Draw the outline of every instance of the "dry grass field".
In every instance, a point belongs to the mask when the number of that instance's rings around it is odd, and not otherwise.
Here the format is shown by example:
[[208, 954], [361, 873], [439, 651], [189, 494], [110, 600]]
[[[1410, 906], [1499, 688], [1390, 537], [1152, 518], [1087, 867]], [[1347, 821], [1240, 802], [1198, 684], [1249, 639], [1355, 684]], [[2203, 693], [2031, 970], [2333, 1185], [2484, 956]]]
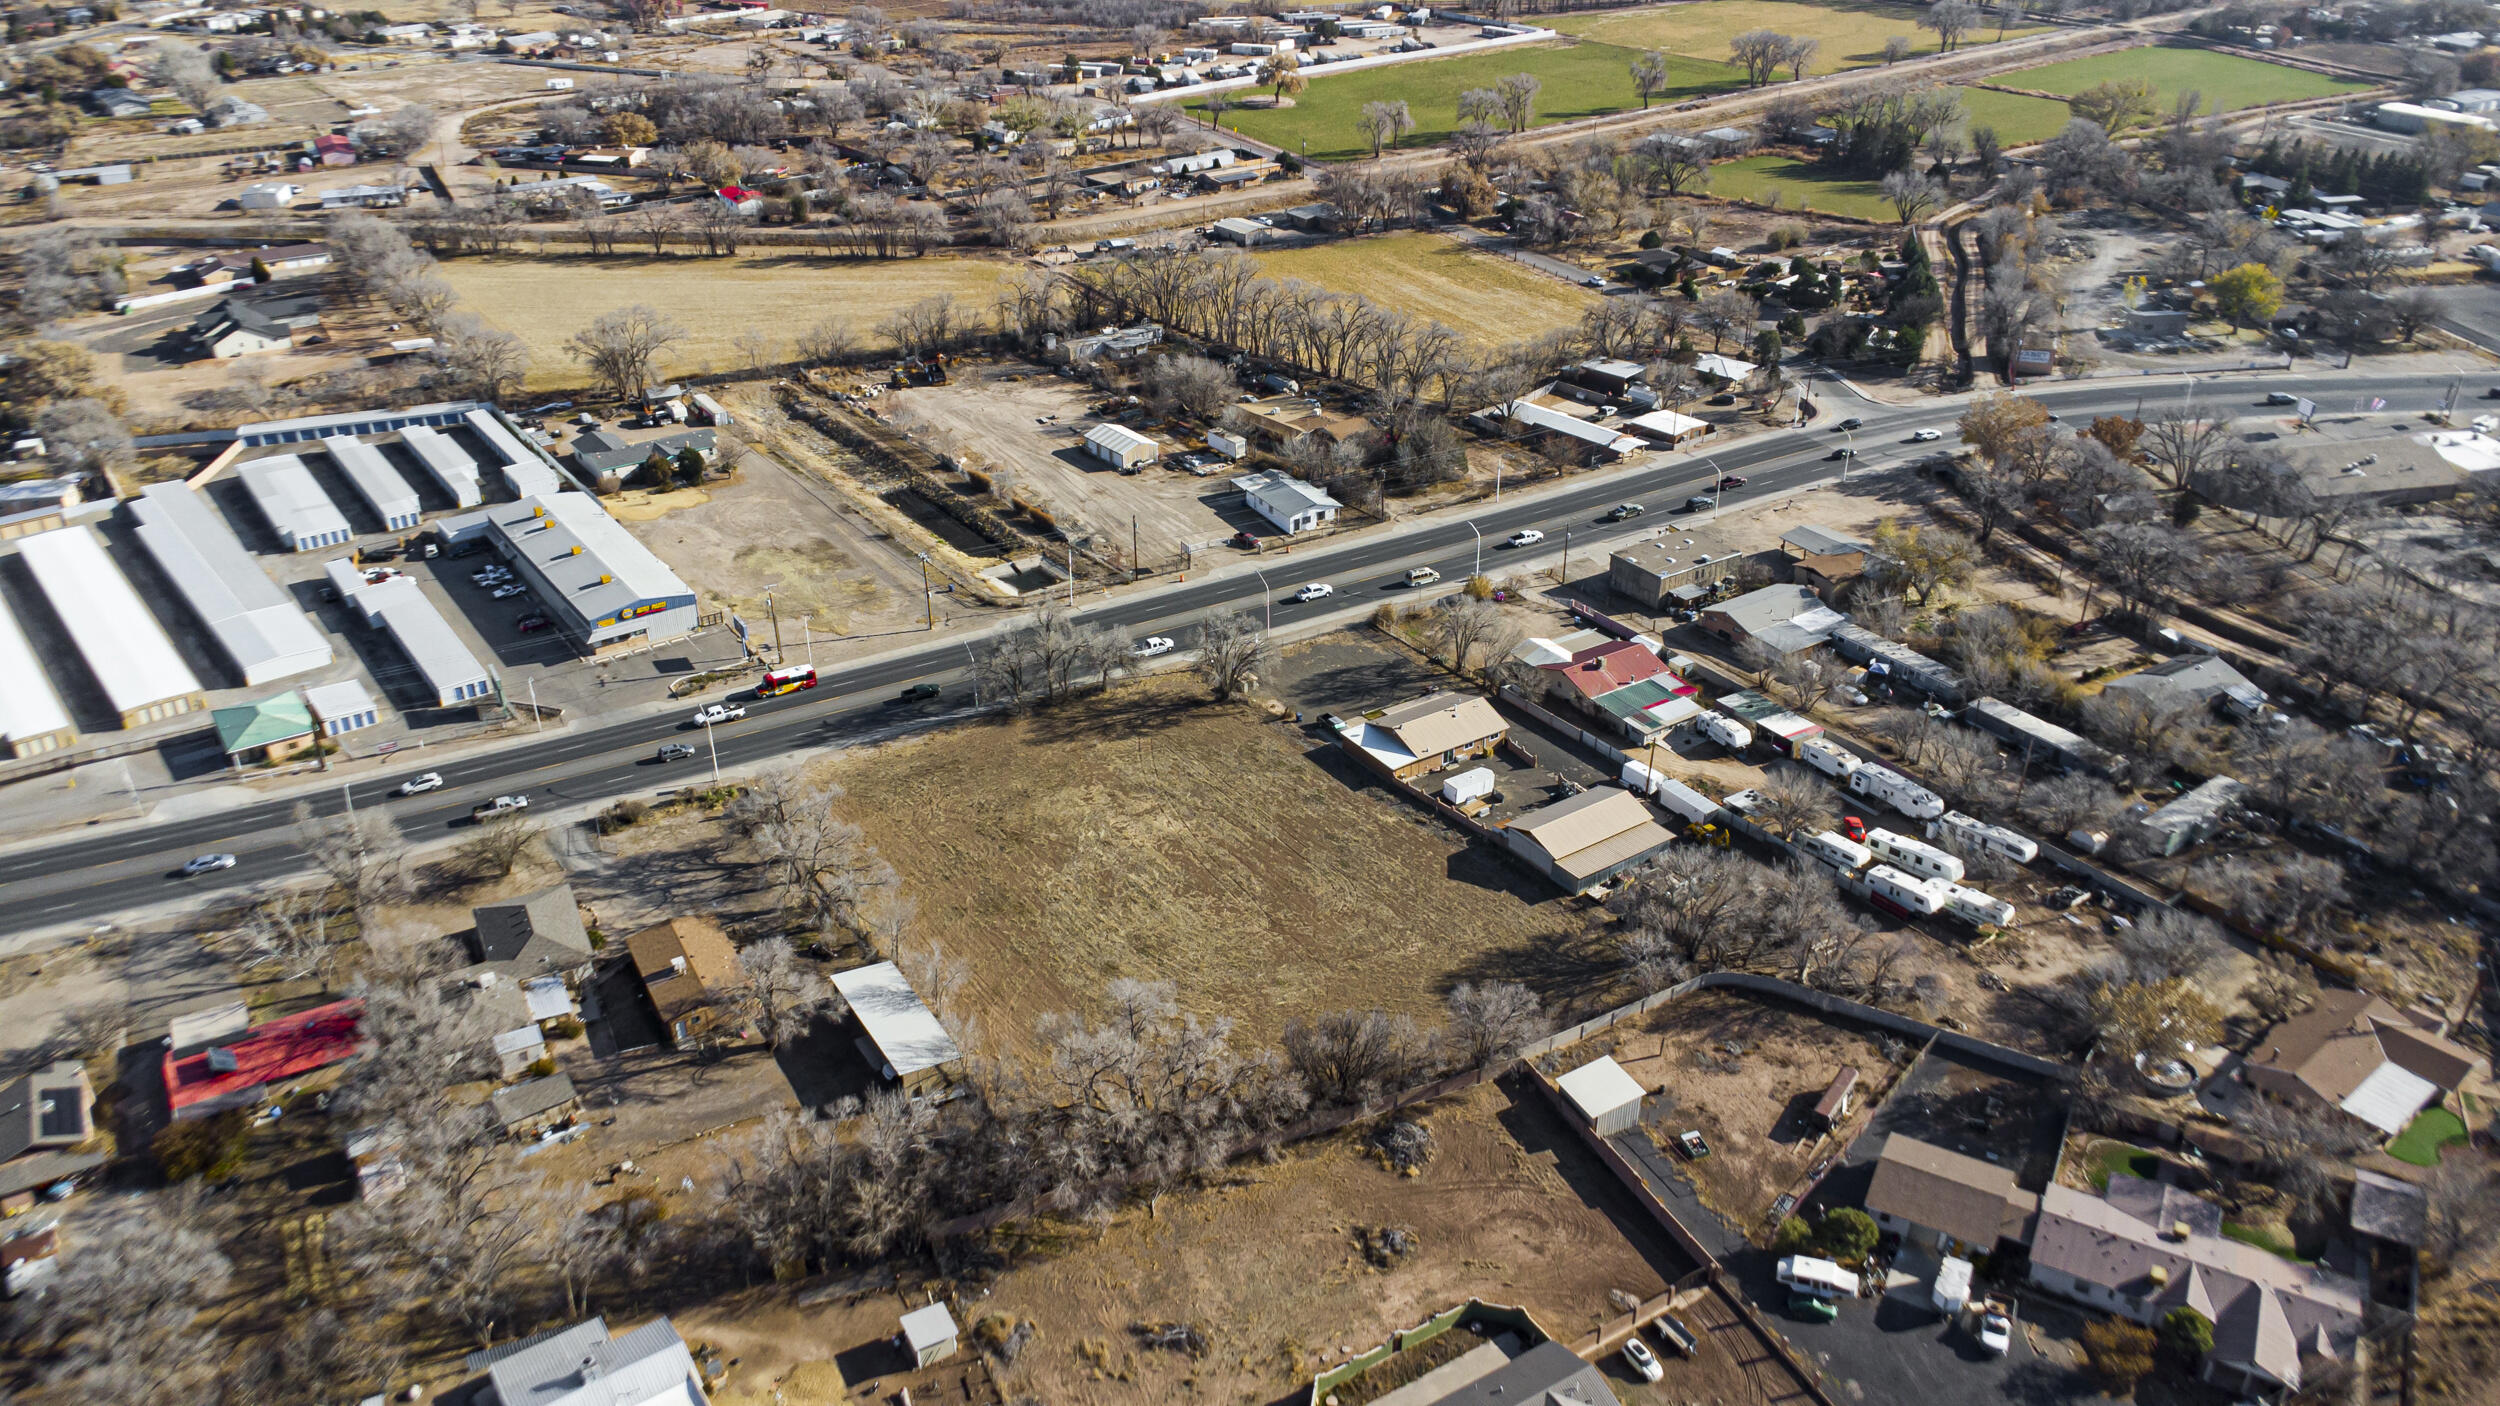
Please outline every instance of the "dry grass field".
[[1338, 291], [1355, 292], [1414, 316], [1438, 321], [1481, 343], [1499, 343], [1573, 325], [1598, 296], [1495, 254], [1481, 252], [1449, 236], [1418, 232], [1378, 236], [1254, 254], [1271, 276], [1299, 279]]
[[1146, 681], [1028, 719], [986, 722], [839, 757], [825, 771], [850, 793], [836, 811], [857, 824], [899, 872], [918, 913], [916, 931], [969, 969], [961, 1004], [994, 1054], [1028, 1051], [1037, 1014], [1091, 1007], [1106, 981], [1121, 976], [1174, 981], [1186, 1008], [1236, 1019], [1246, 1039], [1270, 1043], [1293, 1016], [1372, 1005], [1433, 1020], [1454, 981], [1569, 946], [1585, 921], [1543, 886], [1482, 848], [1470, 848], [1389, 798], [1348, 785], [1352, 771], [1305, 733], [1247, 708], [1207, 705], [1193, 680]]
[[667, 314], [685, 328], [688, 335], [661, 358], [662, 374], [675, 376], [730, 369], [741, 360], [732, 342], [741, 333], [758, 329], [772, 339], [775, 358], [787, 357], [795, 336], [826, 316], [848, 320], [865, 345], [877, 344], [876, 325], [894, 310], [942, 293], [984, 315], [1006, 264], [971, 259], [933, 258], [876, 263], [766, 250], [730, 258], [618, 256], [451, 260], [440, 268], [471, 312], [524, 338], [533, 359], [527, 383], [534, 388], [579, 384], [581, 370], [563, 350], [566, 339], [606, 312], [640, 302]]

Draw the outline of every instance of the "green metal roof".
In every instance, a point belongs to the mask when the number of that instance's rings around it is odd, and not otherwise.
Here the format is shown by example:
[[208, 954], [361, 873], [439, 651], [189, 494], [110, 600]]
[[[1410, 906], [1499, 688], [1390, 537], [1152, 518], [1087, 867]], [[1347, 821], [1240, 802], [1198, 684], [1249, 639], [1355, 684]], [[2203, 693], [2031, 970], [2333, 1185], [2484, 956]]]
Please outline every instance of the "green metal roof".
[[288, 693], [258, 702], [215, 710], [212, 717], [223, 750], [230, 754], [249, 751], [311, 733], [316, 728], [309, 709], [300, 694]]

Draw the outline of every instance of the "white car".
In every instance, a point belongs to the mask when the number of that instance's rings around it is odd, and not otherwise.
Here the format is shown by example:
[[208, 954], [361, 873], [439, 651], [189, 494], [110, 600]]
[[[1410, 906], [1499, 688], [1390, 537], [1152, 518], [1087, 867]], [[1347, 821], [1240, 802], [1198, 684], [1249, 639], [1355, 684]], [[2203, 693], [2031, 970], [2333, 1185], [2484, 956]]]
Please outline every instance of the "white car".
[[1322, 582], [1313, 582], [1305, 585], [1296, 592], [1292, 598], [1296, 602], [1313, 601], [1333, 596], [1334, 590], [1332, 585]]
[[1662, 1381], [1664, 1368], [1654, 1353], [1637, 1336], [1626, 1342], [1622, 1350], [1622, 1356], [1631, 1369], [1645, 1382], [1654, 1383]]
[[1515, 548], [1526, 547], [1542, 542], [1546, 536], [1541, 530], [1527, 529], [1513, 534], [1508, 540], [1508, 546]]
[[1910, 438], [1912, 442], [1922, 443], [1939, 441], [1942, 437], [1941, 431], [1933, 428], [1927, 428], [1915, 431]]
[[2011, 1324], [2009, 1318], [2001, 1313], [1990, 1311], [1982, 1314], [1979, 1321], [1978, 1338], [1983, 1348], [1993, 1355], [2002, 1356], [2010, 1350]]
[[1151, 636], [1137, 643], [1131, 651], [1134, 658], [1151, 658], [1171, 651], [1177, 646], [1172, 638], [1160, 636]]
[[498, 600], [509, 599], [526, 593], [526, 588], [516, 582], [496, 587], [491, 593], [491, 598]]
[[403, 782], [396, 790], [399, 796], [409, 796], [440, 788], [446, 783], [439, 773], [427, 772]]
[[721, 722], [745, 718], [747, 709], [740, 705], [729, 705], [713, 704], [699, 709], [693, 714], [692, 721], [696, 726], [708, 726]]
[[237, 860], [236, 855], [221, 853], [213, 853], [199, 856], [187, 862], [179, 872], [184, 876], [188, 877], [235, 867]]

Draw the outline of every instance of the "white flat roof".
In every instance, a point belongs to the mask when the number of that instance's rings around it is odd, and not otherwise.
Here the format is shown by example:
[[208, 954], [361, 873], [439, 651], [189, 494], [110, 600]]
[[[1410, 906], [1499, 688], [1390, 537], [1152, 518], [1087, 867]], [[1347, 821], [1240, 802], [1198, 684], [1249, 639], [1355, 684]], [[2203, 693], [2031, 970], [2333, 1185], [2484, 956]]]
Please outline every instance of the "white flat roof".
[[1609, 1055], [1562, 1075], [1556, 1082], [1586, 1118], [1595, 1120], [1630, 1104], [1636, 1104], [1646, 1095], [1642, 1086]]
[[375, 448], [353, 437], [340, 435], [318, 441], [366, 502], [387, 524], [419, 514], [419, 496], [400, 472]]
[[487, 409], [469, 411], [465, 418], [470, 427], [484, 439], [503, 462], [500, 466], [508, 485], [520, 497], [544, 497], [559, 493], [563, 486], [559, 475], [525, 446]]
[[321, 630], [260, 567], [223, 518], [201, 494], [181, 482], [151, 484], [132, 504], [138, 539], [198, 614], [251, 687], [324, 666], [334, 658], [333, 648]]
[[957, 1326], [944, 1303], [933, 1303], [901, 1315], [899, 1325], [914, 1353], [954, 1340], [957, 1335]]
[[1708, 428], [1706, 422], [1669, 410], [1662, 409], [1624, 420], [1623, 427], [1637, 431], [1650, 431], [1666, 436], [1679, 438], [1686, 434]]
[[72, 526], [21, 538], [19, 552], [115, 710], [126, 714], [165, 700], [202, 692], [202, 687], [163, 629], [94, 535], [85, 526]]
[[73, 725], [56, 691], [51, 685], [12, 611], [0, 608], [0, 738], [14, 740], [73, 730]]
[[300, 458], [289, 453], [248, 462], [239, 467], [236, 474], [257, 505], [282, 536], [301, 542], [342, 541], [350, 534], [347, 521], [327, 497]]
[[898, 1077], [937, 1067], [958, 1059], [961, 1053], [955, 1042], [910, 986], [893, 962], [884, 962], [835, 974], [833, 983]]
[[2440, 1093], [2434, 1083], [2390, 1061], [2368, 1074], [2338, 1106], [2344, 1112], [2392, 1136], [2402, 1131], [2411, 1118]]
[[467, 508], [478, 506], [482, 501], [477, 464], [463, 449], [442, 434], [426, 426], [410, 425], [400, 431], [402, 441], [420, 461], [454, 496], [457, 506]]
[[308, 706], [317, 718], [330, 719], [350, 717], [367, 712], [378, 713], [379, 709], [371, 694], [359, 680], [349, 679], [305, 688], [303, 694]]
[[356, 605], [390, 632], [427, 682], [437, 700], [454, 698], [462, 686], [488, 680], [488, 674], [414, 579], [402, 576], [355, 592]]

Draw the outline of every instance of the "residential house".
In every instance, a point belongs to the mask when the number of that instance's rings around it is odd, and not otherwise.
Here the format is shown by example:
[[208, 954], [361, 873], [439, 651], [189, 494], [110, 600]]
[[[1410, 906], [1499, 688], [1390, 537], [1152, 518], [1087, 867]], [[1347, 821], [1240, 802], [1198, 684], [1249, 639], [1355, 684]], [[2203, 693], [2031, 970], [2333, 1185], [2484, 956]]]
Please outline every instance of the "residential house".
[[1524, 397], [1476, 412], [1469, 422], [1485, 433], [1512, 433], [1538, 441], [1567, 440], [1582, 463], [1612, 462], [1647, 450], [1648, 441], [1568, 411]]
[[2138, 820], [2150, 851], [2164, 858], [2216, 835], [2246, 786], [2231, 776], [2215, 776]]
[[477, 964], [517, 987], [539, 978], [554, 977], [565, 983], [578, 982], [590, 972], [594, 950], [570, 886], [561, 884], [506, 901], [473, 909], [474, 927], [468, 942]]
[[247, 186], [237, 196], [238, 208], [248, 211], [264, 211], [290, 209], [303, 188], [291, 182], [262, 182]]
[[322, 192], [320, 197], [323, 210], [369, 209], [396, 208], [405, 205], [408, 192], [406, 186], [357, 184]]
[[691, 448], [707, 462], [717, 453], [717, 436], [712, 428], [694, 428], [640, 440], [630, 440], [610, 430], [593, 430], [575, 437], [569, 454], [578, 470], [604, 491], [611, 491], [656, 454], [673, 461], [681, 451]]
[[228, 359], [288, 348], [319, 331], [321, 325], [320, 300], [318, 293], [251, 297], [226, 297], [193, 321], [186, 336], [197, 355], [212, 359]]
[[1703, 710], [1694, 697], [1699, 689], [1672, 673], [1647, 643], [1611, 640], [1576, 652], [1563, 661], [1542, 664], [1539, 672], [1544, 694], [1598, 720], [1611, 723], [1636, 742], [1647, 743], [1668, 729], [1697, 717]]
[[2416, 1251], [2425, 1244], [2428, 1234], [2428, 1199], [2424, 1187], [2370, 1169], [2354, 1168], [2355, 1183], [2350, 1200], [2348, 1221], [2355, 1233], [2393, 1245]]
[[230, 767], [239, 768], [246, 763], [277, 762], [315, 748], [321, 734], [302, 695], [291, 692], [264, 700], [213, 710], [212, 721], [222, 751], [227, 755]]
[[1707, 602], [1716, 583], [1731, 580], [1744, 557], [1712, 533], [1673, 531], [1654, 540], [1617, 550], [1609, 556], [1608, 588], [1652, 613], [1681, 609], [1697, 609]]
[[1705, 609], [1697, 620], [1700, 628], [1736, 646], [1756, 641], [1779, 656], [1791, 655], [1824, 643], [1847, 618], [1823, 603], [1811, 588], [1793, 583], [1768, 586]]
[[1243, 492], [1250, 507], [1281, 532], [1290, 535], [1334, 524], [1343, 505], [1323, 489], [1280, 471], [1264, 471], [1235, 478], [1232, 483]]
[[1328, 233], [1337, 229], [1344, 215], [1333, 203], [1319, 202], [1292, 207], [1282, 212], [1279, 217], [1299, 231], [1313, 233]]
[[312, 139], [312, 147], [317, 164], [324, 167], [342, 167], [356, 164], [358, 157], [354, 142], [346, 136], [338, 134], [322, 134]]
[[1716, 427], [1706, 421], [1666, 409], [1655, 409], [1621, 421], [1622, 428], [1655, 443], [1671, 448], [1677, 447], [1714, 432]]
[[97, 114], [108, 119], [146, 117], [152, 112], [152, 101], [143, 94], [126, 87], [103, 87], [91, 91], [88, 95], [89, 104]]
[[489, 1100], [506, 1135], [517, 1138], [533, 1138], [568, 1123], [581, 1109], [578, 1094], [568, 1075], [557, 1073], [496, 1090]]
[[1582, 1358], [1560, 1342], [1545, 1340], [1446, 1393], [1419, 1398], [1412, 1406], [1621, 1406], [1603, 1368]]
[[[256, 264], [275, 274], [304, 271], [328, 266], [333, 261], [326, 246], [316, 243], [301, 243], [248, 249], [211, 252], [174, 268], [177, 279], [191, 286], [209, 286], [252, 281]], [[271, 208], [281, 208], [292, 199], [292, 187], [282, 187], [290, 193]]]
[[2483, 1056], [2445, 1037], [2445, 1023], [2423, 1011], [2407, 1012], [2368, 991], [2329, 991], [2307, 1011], [2275, 1026], [2253, 1047], [2237, 1071], [2242, 1083], [2287, 1102], [2337, 1108], [2392, 1137], [2425, 1107], [2490, 1078], [2490, 1066]]
[[2362, 1285], [2344, 1275], [2224, 1236], [2221, 1206], [2168, 1185], [2119, 1172], [2101, 1195], [2053, 1184], [2044, 1193], [2029, 1254], [2034, 1286], [2148, 1325], [2177, 1307], [2191, 1307], [2212, 1323], [2214, 1344], [2203, 1360], [2200, 1377], [2224, 1390], [2271, 1398], [2300, 1388], [2321, 1361], [2349, 1361], [2362, 1326], [2366, 1305]]
[[2134, 697], [2159, 713], [2185, 712], [2211, 706], [2218, 700], [2244, 715], [2255, 715], [2266, 702], [2266, 694], [2230, 664], [2210, 655], [2188, 653], [2105, 683], [2103, 692]]
[[226, 95], [211, 102], [201, 115], [211, 127], [224, 128], [262, 123], [270, 118], [265, 108], [234, 95]]
[[1740, 384], [1753, 375], [1756, 368], [1754, 363], [1718, 354], [1705, 354], [1694, 362], [1695, 373], [1709, 382], [1726, 385]]
[[1865, 1208], [1880, 1227], [1946, 1256], [1992, 1253], [2001, 1239], [2025, 1241], [2040, 1204], [2038, 1195], [2021, 1189], [2011, 1168], [1896, 1133], [1886, 1136], [1864, 1198]]
[[1404, 782], [1489, 754], [1508, 736], [1508, 725], [1486, 697], [1443, 691], [1389, 709], [1372, 718], [1351, 720], [1341, 735], [1345, 746], [1368, 755]]
[[737, 953], [718, 924], [701, 917], [678, 917], [633, 934], [627, 941], [628, 952], [670, 1042], [679, 1045], [698, 1042], [735, 1021], [735, 1013], [715, 1001], [737, 972]]
[[64, 1059], [0, 1087], [0, 1163], [12, 1163], [29, 1155], [66, 1151], [88, 1140], [95, 1132], [92, 1120], [93, 1090], [83, 1063]]
[[209, 1116], [226, 1109], [253, 1105], [266, 1097], [270, 1087], [357, 1057], [367, 1045], [361, 1027], [363, 1001], [348, 998], [244, 1029], [237, 1037], [188, 1049], [180, 1038], [171, 1039], [162, 1060], [161, 1076], [172, 1118], [180, 1120]]
[[1314, 402], [1275, 400], [1234, 407], [1243, 429], [1254, 437], [1279, 448], [1289, 447], [1313, 436], [1333, 445], [1370, 431], [1374, 427], [1361, 415], [1327, 413]]
[[1646, 378], [1645, 364], [1628, 360], [1609, 358], [1591, 358], [1567, 368], [1563, 374], [1564, 379], [1609, 397], [1619, 397]]
[[911, 1097], [920, 1098], [942, 1093], [952, 1082], [963, 1053], [893, 962], [882, 962], [836, 974], [832, 983], [864, 1031], [857, 1044], [861, 1054], [883, 1079], [899, 1084]]
[[1843, 618], [1830, 629], [1828, 639], [1835, 653], [1846, 662], [1863, 667], [1869, 676], [1908, 687], [1945, 704], [1959, 704], [1964, 696], [1961, 677], [1944, 664]]
[[725, 206], [742, 216], [753, 217], [761, 213], [764, 198], [758, 193], [740, 186], [730, 185], [715, 190], [714, 195]]
[[1648, 806], [1629, 791], [1606, 785], [1518, 815], [1500, 830], [1501, 837], [1514, 854], [1572, 895], [1585, 894], [1651, 857], [1671, 842], [1671, 834], [1657, 823]]
[[613, 1337], [602, 1317], [472, 1354], [465, 1360], [469, 1371], [486, 1373], [486, 1387], [474, 1395], [478, 1406], [709, 1406], [701, 1375], [685, 1342], [665, 1317]]

